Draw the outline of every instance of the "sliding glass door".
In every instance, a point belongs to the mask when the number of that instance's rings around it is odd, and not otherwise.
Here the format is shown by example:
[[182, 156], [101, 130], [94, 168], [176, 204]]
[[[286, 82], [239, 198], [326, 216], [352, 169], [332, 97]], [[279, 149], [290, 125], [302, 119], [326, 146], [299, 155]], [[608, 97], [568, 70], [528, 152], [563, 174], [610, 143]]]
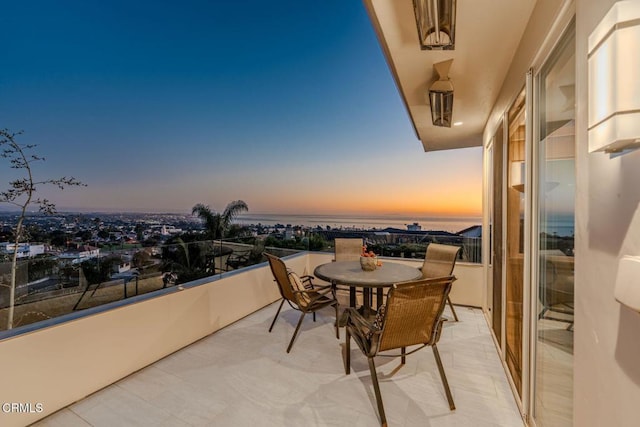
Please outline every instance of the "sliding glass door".
[[533, 258], [538, 262], [537, 293], [537, 323], [534, 328], [536, 333], [534, 411], [534, 417], [538, 426], [550, 426], [559, 427], [572, 425], [573, 365], [574, 263], [575, 159], [575, 29], [571, 25], [562, 40], [540, 72], [538, 79], [538, 136], [535, 149], [537, 153], [537, 255]]
[[490, 159], [490, 181], [489, 224], [491, 232], [490, 241], [490, 255], [489, 262], [491, 274], [489, 278], [490, 284], [490, 301], [488, 305], [491, 311], [491, 324], [499, 345], [502, 345], [502, 328], [503, 270], [503, 191], [504, 134], [502, 122], [498, 128], [493, 138], [491, 147], [489, 151]]
[[575, 27], [572, 23], [567, 29], [549, 57], [534, 75], [533, 69], [527, 74], [526, 85], [511, 104], [488, 147], [488, 224], [490, 233], [487, 305], [491, 311], [490, 321], [519, 400], [520, 407], [527, 419], [539, 427], [573, 426], [573, 398], [574, 233], [575, 199]]
[[505, 359], [520, 397], [522, 397], [523, 350], [524, 261], [525, 249], [524, 237], [525, 219], [525, 180], [527, 167], [525, 161], [526, 120], [525, 95], [524, 89], [508, 111], [507, 174], [506, 205], [506, 255], [505, 312]]

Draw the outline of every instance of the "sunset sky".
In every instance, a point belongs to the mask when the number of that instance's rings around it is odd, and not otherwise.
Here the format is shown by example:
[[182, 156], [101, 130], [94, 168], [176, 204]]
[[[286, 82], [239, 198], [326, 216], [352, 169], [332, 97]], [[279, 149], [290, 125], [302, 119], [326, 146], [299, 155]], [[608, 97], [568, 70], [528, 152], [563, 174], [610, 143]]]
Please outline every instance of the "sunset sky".
[[[35, 151], [47, 160], [33, 167], [42, 179], [71, 174], [87, 184], [87, 188], [41, 192], [64, 210], [107, 211], [187, 212], [198, 202], [221, 211], [230, 200], [246, 200], [251, 212], [315, 214], [406, 214], [476, 216], [481, 212], [482, 148], [425, 153], [414, 132], [361, 1], [170, 1], [64, 0], [11, 2], [4, 3], [0, 37], [3, 41], [0, 74], [0, 127], [25, 131], [19, 142], [40, 144]], [[0, 191], [17, 174], [4, 162], [0, 168]]]

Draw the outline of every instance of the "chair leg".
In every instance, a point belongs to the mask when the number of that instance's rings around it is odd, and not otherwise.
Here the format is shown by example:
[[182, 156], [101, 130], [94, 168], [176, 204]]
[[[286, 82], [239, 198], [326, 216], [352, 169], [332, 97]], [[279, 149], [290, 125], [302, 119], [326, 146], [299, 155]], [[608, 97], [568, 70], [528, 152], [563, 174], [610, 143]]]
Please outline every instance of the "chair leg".
[[459, 320], [456, 313], [451, 301], [448, 295], [447, 297], [447, 301], [453, 314], [454, 318], [456, 322], [459, 321]]
[[338, 316], [339, 312], [338, 305], [337, 303], [334, 305], [335, 309], [335, 320], [336, 338], [338, 339], [340, 338], [338, 320]]
[[269, 329], [269, 332], [271, 332], [273, 328], [277, 318], [285, 301], [283, 297], [276, 314], [273, 320]]
[[406, 347], [402, 347], [401, 350], [401, 364], [405, 364], [406, 362]]
[[316, 322], [316, 312], [313, 312], [313, 322]]
[[444, 387], [448, 402], [451, 410], [455, 410], [455, 405], [453, 399], [445, 373], [438, 350], [435, 344], [432, 347], [432, 348], [436, 362], [437, 363], [442, 382]]
[[297, 334], [299, 330], [306, 313], [302, 312], [301, 316], [299, 320], [293, 335], [287, 349], [287, 353], [289, 353], [290, 352]]
[[346, 337], [345, 344], [345, 374], [348, 375], [350, 374], [350, 342], [351, 336], [348, 327], [345, 330]]
[[380, 391], [377, 375], [374, 361], [373, 357], [369, 357], [368, 359], [371, 376], [372, 381], [376, 398], [377, 405], [381, 423], [382, 426], [387, 426], [386, 418]]

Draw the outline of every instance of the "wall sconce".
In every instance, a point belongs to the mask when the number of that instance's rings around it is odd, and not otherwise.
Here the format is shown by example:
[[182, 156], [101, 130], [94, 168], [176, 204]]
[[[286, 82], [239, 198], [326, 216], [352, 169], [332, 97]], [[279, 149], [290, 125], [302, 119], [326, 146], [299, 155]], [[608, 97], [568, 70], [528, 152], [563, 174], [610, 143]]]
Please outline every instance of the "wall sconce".
[[589, 152], [603, 151], [609, 153], [619, 152], [626, 149], [640, 147], [640, 81], [637, 76], [640, 68], [640, 56], [636, 53], [640, 52], [640, 1], [618, 1], [609, 11], [590, 35], [588, 41], [588, 128]]
[[455, 28], [456, 0], [413, 0], [420, 45], [422, 50], [454, 50]]
[[453, 61], [453, 59], [434, 64], [434, 68], [438, 76], [438, 80], [431, 85], [428, 91], [432, 117], [432, 122], [434, 126], [447, 127], [451, 127], [452, 122], [453, 100], [453, 86], [451, 81], [448, 76], [449, 70]]
[[615, 285], [614, 296], [617, 301], [635, 311], [640, 312], [640, 257], [624, 256], [619, 260], [618, 271]]

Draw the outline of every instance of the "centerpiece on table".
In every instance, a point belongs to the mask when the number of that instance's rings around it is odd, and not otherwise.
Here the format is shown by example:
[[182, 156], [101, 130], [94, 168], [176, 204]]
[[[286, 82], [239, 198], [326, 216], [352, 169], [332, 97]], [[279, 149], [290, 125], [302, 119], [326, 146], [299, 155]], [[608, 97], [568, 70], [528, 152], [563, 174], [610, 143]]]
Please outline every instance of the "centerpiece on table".
[[378, 267], [382, 266], [382, 263], [378, 259], [376, 254], [372, 251], [367, 251], [367, 246], [363, 245], [361, 254], [360, 259], [360, 263], [362, 270], [367, 271], [374, 271]]

